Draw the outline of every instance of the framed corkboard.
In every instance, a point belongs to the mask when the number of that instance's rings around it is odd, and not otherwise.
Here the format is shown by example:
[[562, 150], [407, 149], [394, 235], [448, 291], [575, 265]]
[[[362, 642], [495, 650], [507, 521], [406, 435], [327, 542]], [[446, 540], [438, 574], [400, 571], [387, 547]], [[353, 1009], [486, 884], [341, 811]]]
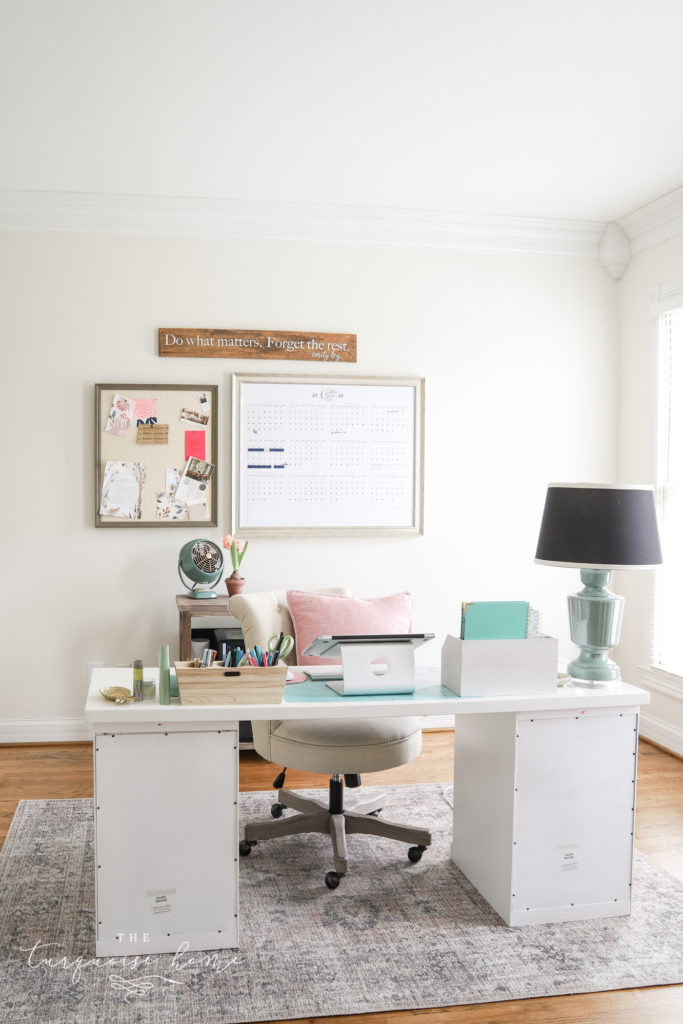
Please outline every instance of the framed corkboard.
[[136, 526], [178, 527], [217, 526], [218, 448], [218, 385], [112, 384], [95, 384], [95, 526], [129, 528]]

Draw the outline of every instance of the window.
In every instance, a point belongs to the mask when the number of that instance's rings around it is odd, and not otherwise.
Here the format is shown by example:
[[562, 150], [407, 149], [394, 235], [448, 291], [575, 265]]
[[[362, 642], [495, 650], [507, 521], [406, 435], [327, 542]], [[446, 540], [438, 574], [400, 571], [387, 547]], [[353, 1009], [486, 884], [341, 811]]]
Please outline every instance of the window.
[[683, 306], [658, 313], [658, 409], [656, 472], [658, 511], [664, 561], [663, 569], [656, 573], [653, 648], [653, 665], [683, 676]]

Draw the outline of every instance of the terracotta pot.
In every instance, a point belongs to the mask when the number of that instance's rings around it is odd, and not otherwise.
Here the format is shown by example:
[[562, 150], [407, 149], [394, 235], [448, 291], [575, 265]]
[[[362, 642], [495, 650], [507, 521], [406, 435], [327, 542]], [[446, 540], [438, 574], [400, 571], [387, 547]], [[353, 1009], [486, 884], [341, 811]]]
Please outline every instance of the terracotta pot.
[[238, 570], [234, 570], [230, 576], [225, 579], [227, 589], [229, 596], [233, 596], [242, 592], [246, 581], [241, 575]]

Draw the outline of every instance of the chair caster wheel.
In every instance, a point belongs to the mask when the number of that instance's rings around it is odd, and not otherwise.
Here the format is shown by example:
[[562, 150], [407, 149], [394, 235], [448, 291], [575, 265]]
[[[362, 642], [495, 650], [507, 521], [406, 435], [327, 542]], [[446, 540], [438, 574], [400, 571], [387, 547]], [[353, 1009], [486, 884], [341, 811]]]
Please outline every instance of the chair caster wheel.
[[249, 841], [245, 839], [245, 840], [240, 841], [238, 849], [241, 857], [247, 857], [251, 852], [251, 848], [256, 845], [256, 841]]
[[326, 873], [325, 878], [325, 882], [326, 886], [330, 889], [335, 889], [339, 886], [342, 875], [335, 871], [331, 871]]
[[413, 863], [418, 863], [421, 859], [422, 855], [426, 848], [425, 846], [413, 846], [408, 849], [408, 856], [409, 860]]
[[276, 818], [280, 818], [282, 816], [284, 809], [284, 805], [278, 802], [277, 802], [270, 806], [272, 807], [270, 808], [272, 817]]

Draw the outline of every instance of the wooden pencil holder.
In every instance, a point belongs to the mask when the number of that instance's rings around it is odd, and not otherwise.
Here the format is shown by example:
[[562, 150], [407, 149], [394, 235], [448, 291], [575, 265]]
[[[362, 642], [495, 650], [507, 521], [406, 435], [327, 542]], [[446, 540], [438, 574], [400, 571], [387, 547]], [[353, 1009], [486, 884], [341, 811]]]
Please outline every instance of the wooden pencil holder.
[[249, 666], [231, 668], [215, 664], [208, 668], [193, 668], [190, 662], [175, 662], [175, 667], [181, 704], [190, 705], [203, 705], [278, 704], [282, 702], [288, 666], [283, 664], [268, 668]]

